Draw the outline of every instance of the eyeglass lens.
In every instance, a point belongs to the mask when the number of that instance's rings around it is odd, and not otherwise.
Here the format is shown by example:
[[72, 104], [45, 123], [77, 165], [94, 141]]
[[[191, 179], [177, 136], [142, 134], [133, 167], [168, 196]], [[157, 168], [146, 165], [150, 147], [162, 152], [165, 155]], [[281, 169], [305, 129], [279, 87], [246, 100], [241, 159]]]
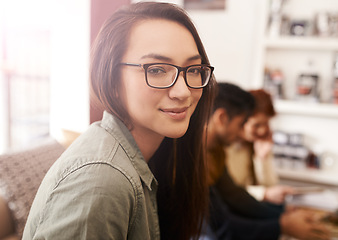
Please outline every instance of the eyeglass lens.
[[[175, 66], [163, 64], [155, 64], [149, 66], [146, 71], [148, 84], [154, 87], [167, 87], [171, 86], [176, 79], [178, 75], [179, 70]], [[211, 70], [208, 66], [203, 66], [197, 65], [199, 66], [192, 66], [186, 69], [186, 80], [189, 87], [197, 88], [205, 86], [209, 79], [211, 74]]]

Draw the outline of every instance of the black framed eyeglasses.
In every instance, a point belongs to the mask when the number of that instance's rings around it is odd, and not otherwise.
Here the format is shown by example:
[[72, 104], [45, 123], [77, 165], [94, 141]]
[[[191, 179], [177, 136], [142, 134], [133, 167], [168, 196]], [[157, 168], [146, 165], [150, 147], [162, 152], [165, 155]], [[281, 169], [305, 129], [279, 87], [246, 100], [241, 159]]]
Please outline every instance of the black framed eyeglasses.
[[204, 64], [200, 64], [192, 65], [185, 67], [180, 67], [172, 64], [164, 63], [137, 64], [132, 63], [121, 63], [121, 65], [140, 67], [144, 69], [145, 74], [145, 78], [147, 85], [153, 88], [162, 89], [169, 88], [173, 86], [176, 82], [180, 73], [183, 72], [185, 82], [187, 86], [193, 89], [197, 89], [204, 88], [208, 83], [212, 75], [214, 67]]

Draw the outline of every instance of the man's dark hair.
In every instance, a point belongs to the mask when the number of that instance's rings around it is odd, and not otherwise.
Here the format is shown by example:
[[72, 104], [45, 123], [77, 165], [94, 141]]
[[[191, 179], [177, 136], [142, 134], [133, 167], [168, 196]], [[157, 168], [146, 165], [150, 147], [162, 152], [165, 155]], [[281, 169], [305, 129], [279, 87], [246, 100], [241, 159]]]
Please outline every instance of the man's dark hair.
[[244, 90], [238, 86], [230, 83], [220, 82], [222, 83], [218, 83], [218, 92], [214, 102], [213, 112], [217, 110], [218, 108], [222, 108], [226, 109], [229, 119], [231, 119], [236, 116], [240, 115], [245, 114], [247, 117], [251, 115], [255, 107], [255, 100], [253, 96], [248, 92]]

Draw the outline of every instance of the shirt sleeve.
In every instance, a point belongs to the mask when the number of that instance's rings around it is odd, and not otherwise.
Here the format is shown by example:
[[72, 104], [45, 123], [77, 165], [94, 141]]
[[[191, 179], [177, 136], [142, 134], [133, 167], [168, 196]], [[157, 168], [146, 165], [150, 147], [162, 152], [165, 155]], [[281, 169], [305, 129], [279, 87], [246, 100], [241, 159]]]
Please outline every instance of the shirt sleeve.
[[275, 185], [279, 182], [279, 179], [275, 169], [275, 165], [274, 167], [273, 162], [272, 154], [270, 154], [267, 159], [260, 159], [256, 156], [255, 155], [253, 163], [254, 165], [254, 169], [256, 177], [258, 184], [266, 186], [270, 186]]
[[135, 207], [135, 194], [131, 184], [127, 178], [118, 170], [106, 164], [96, 164], [83, 167], [70, 174], [62, 180], [50, 195], [42, 211], [39, 224], [35, 233], [33, 239], [127, 239], [128, 228], [131, 224], [132, 214]]
[[260, 201], [263, 201], [265, 193], [266, 187], [265, 187], [261, 185], [250, 185], [246, 187], [246, 189], [252, 197], [253, 196], [256, 200]]
[[279, 218], [280, 214], [282, 213], [283, 209], [279, 209], [272, 207], [264, 202], [257, 201], [254, 197], [249, 194], [245, 189], [235, 184], [231, 178], [226, 169], [223, 174], [219, 180], [215, 185], [215, 187], [219, 194], [222, 199], [232, 212], [236, 213], [244, 217], [265, 219], [268, 218]]

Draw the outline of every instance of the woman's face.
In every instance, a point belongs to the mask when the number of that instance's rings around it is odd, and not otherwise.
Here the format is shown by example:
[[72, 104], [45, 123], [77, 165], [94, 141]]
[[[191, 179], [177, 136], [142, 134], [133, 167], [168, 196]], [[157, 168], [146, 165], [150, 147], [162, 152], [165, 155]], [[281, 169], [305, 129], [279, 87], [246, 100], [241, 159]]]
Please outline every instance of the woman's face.
[[256, 113], [256, 114], [250, 117], [249, 118], [245, 124], [244, 124], [242, 137], [247, 141], [252, 142], [259, 139], [265, 139], [269, 137], [270, 137], [270, 132], [269, 123], [270, 117], [263, 113]]
[[[122, 100], [130, 116], [133, 125], [132, 134], [142, 138], [146, 137], [159, 138], [168, 137], [173, 138], [177, 138], [184, 135], [188, 127], [190, 119], [202, 94], [202, 89], [192, 89], [187, 87], [181, 72], [174, 86], [166, 89], [157, 89], [149, 87], [145, 80], [144, 68], [132, 66], [121, 66], [121, 94]], [[156, 19], [139, 21], [132, 29], [129, 39], [127, 50], [122, 60], [125, 63], [141, 64], [156, 63], [168, 63], [183, 67], [195, 64], [201, 64], [201, 59], [194, 39], [190, 32], [184, 27], [175, 22], [166, 20]]]

